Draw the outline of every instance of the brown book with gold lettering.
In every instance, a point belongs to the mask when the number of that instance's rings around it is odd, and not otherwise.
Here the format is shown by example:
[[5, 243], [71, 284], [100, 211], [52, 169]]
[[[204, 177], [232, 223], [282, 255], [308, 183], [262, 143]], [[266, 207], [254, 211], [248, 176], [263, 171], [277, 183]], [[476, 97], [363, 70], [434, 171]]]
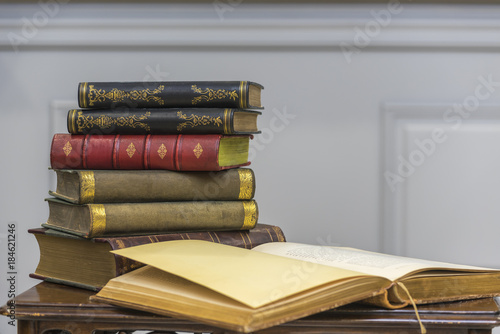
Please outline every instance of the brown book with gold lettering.
[[255, 191], [255, 179], [254, 172], [248, 167], [215, 172], [183, 172], [163, 170], [55, 170], [57, 177], [56, 191], [49, 191], [49, 195], [77, 204], [99, 203], [185, 201], [212, 201], [249, 200], [253, 198]]
[[142, 266], [141, 263], [111, 253], [110, 251], [149, 243], [161, 242], [175, 240], [205, 240], [237, 247], [250, 249], [261, 244], [271, 242], [285, 242], [284, 232], [277, 226], [261, 224], [257, 224], [252, 230], [244, 231], [217, 231], [174, 233], [138, 236], [106, 237], [87, 239], [50, 229], [42, 228], [31, 229], [28, 231], [35, 236], [40, 249], [40, 260], [35, 272], [30, 277], [81, 287], [93, 290], [97, 290], [106, 284], [109, 279], [123, 274]]

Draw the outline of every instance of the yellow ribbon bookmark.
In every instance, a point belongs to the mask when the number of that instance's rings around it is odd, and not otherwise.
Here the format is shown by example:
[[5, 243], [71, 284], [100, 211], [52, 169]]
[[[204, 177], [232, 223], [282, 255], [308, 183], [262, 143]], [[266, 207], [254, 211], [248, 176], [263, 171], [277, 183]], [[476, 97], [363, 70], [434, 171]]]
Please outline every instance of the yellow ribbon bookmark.
[[399, 282], [396, 283], [405, 291], [409, 298], [412, 304], [415, 311], [416, 316], [420, 326], [421, 332], [422, 334], [426, 334], [427, 332], [425, 327], [420, 318], [416, 304], [410, 294], [408, 290], [404, 285], [403, 283]]

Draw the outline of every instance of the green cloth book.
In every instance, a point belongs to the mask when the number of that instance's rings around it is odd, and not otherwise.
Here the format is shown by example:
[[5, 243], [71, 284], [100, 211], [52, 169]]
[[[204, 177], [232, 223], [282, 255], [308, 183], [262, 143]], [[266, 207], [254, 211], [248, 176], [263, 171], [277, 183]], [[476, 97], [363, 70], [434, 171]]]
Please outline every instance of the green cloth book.
[[255, 193], [255, 174], [250, 168], [238, 168], [215, 172], [183, 172], [164, 170], [54, 170], [57, 178], [56, 190], [49, 191], [49, 195], [77, 204], [102, 203], [116, 203], [186, 201], [216, 201], [251, 200]]
[[48, 220], [42, 226], [88, 238], [111, 236], [154, 234], [172, 232], [201, 231], [246, 230], [254, 228], [258, 220], [258, 209], [256, 201], [252, 200], [244, 201], [187, 201], [165, 202], [127, 203], [98, 203], [78, 205], [54, 198], [48, 198], [49, 210]]

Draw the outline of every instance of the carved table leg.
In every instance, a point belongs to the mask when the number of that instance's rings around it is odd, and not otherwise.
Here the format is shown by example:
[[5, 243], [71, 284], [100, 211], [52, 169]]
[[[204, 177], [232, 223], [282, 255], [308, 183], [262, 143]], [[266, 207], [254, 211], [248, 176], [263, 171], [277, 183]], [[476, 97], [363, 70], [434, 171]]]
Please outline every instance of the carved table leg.
[[18, 334], [37, 334], [38, 332], [38, 322], [34, 321], [24, 320], [18, 320], [17, 326], [17, 330]]

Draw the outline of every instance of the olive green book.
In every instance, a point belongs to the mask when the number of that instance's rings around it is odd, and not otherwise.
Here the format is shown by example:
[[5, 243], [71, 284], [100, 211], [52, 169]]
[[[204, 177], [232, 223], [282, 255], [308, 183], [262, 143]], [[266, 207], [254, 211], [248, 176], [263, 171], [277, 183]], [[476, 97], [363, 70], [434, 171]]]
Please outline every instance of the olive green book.
[[81, 205], [74, 204], [54, 198], [48, 198], [49, 210], [48, 220], [42, 226], [88, 238], [110, 236], [156, 234], [171, 232], [202, 231], [247, 230], [254, 228], [258, 219], [258, 209], [256, 201], [252, 200], [246, 201], [189, 201], [167, 202], [85, 204]]
[[255, 176], [252, 170], [248, 168], [240, 168], [214, 172], [184, 172], [164, 170], [55, 170], [57, 178], [56, 190], [49, 191], [49, 195], [77, 204], [100, 203], [190, 201], [217, 201], [250, 200], [254, 197], [255, 189]]

